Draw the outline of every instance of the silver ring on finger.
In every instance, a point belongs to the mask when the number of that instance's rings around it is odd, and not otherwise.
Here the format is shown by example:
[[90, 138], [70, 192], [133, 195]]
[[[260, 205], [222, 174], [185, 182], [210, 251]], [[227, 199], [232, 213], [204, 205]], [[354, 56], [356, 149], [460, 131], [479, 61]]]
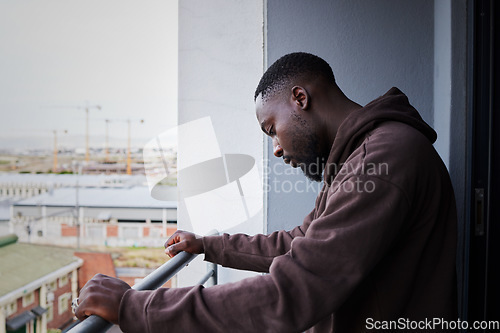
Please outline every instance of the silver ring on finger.
[[79, 302], [79, 298], [75, 298], [72, 300], [72, 304], [71, 305], [73, 313], [76, 313], [77, 309], [79, 305], [78, 302]]

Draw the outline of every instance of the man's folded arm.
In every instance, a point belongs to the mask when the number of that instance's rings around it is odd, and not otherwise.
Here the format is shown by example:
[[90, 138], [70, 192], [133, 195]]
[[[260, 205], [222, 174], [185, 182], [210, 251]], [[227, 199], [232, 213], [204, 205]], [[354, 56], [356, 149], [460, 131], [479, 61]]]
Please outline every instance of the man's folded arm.
[[208, 236], [202, 238], [205, 256], [205, 260], [219, 264], [226, 267], [261, 272], [268, 272], [273, 259], [288, 252], [293, 239], [297, 237], [303, 237], [307, 229], [313, 218], [315, 208], [311, 213], [306, 216], [302, 225], [295, 228], [290, 231], [279, 231], [266, 235], [259, 234], [254, 236], [250, 236], [243, 234], [233, 234], [235, 235], [224, 234], [217, 236]]

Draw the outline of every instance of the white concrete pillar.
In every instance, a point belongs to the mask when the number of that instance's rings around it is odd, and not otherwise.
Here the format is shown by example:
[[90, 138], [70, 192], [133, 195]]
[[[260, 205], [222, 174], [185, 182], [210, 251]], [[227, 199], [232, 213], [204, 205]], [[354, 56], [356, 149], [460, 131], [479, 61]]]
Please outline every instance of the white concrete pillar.
[[6, 333], [6, 310], [4, 306], [0, 307], [0, 333]]
[[36, 320], [36, 323], [35, 332], [42, 332], [42, 325], [41, 318], [40, 318]]
[[[179, 78], [178, 123], [183, 124], [209, 116], [216, 136], [221, 154], [238, 153], [249, 155], [253, 157], [257, 166], [261, 166], [263, 157], [263, 135], [256, 120], [253, 94], [263, 72], [264, 58], [264, 1], [185, 0], [179, 2]], [[178, 273], [178, 286], [189, 286], [195, 284], [206, 271], [206, 266], [201, 255], [187, 267]], [[262, 211], [230, 230], [249, 234], [262, 233], [264, 224]], [[178, 229], [195, 231], [185, 202], [180, 197], [178, 211]], [[224, 270], [220, 275], [220, 282], [233, 282], [245, 277], [253, 276], [253, 273]], [[189, 144], [186, 136], [179, 136], [179, 146]], [[187, 181], [180, 172], [178, 179], [179, 185]], [[178, 167], [182, 162], [182, 156], [178, 156]], [[203, 83], [210, 81], [209, 87]]]
[[[44, 282], [41, 287], [40, 289], [39, 298], [39, 303], [41, 307], [46, 308], [47, 308], [47, 286]], [[46, 333], [47, 333], [47, 313], [44, 313], [41, 317], [37, 322], [37, 332]]]
[[77, 269], [76, 269], [72, 271], [71, 282], [72, 299], [74, 299], [78, 297], [78, 274]]

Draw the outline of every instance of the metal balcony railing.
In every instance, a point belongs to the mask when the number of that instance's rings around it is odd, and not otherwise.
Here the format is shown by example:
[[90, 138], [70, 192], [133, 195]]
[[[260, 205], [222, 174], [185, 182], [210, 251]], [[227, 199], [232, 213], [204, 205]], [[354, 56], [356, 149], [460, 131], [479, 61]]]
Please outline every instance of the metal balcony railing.
[[[159, 288], [167, 281], [177, 274], [182, 269], [190, 263], [195, 257], [197, 256], [186, 252], [181, 252], [147, 276], [140, 282], [133, 286], [132, 289], [137, 290], [153, 290]], [[106, 332], [114, 325], [100, 317], [95, 315], [93, 315], [83, 321], [79, 321], [73, 325], [70, 329], [65, 331], [68, 333], [99, 333]], [[208, 287], [209, 286], [217, 284], [217, 264], [207, 263], [207, 272], [200, 280], [198, 284], [204, 285], [206, 282]]]

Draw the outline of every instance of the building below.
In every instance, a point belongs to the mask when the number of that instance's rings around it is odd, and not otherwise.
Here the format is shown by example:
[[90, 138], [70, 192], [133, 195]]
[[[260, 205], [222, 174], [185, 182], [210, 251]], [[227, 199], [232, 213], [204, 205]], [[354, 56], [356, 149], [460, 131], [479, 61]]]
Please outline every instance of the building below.
[[[52, 246], [18, 243], [18, 238], [14, 235], [0, 236], [0, 333], [8, 333], [12, 332], [21, 333], [46, 333], [50, 329], [64, 329], [74, 324], [75, 319], [70, 306], [71, 300], [75, 298], [86, 283], [98, 273], [120, 278], [131, 286], [137, 283], [158, 267], [147, 265], [141, 268], [132, 259], [134, 255], [122, 253], [127, 259], [127, 263], [131, 263], [133, 267], [115, 267], [112, 254], [108, 253], [59, 247]], [[164, 287], [171, 287], [176, 286], [176, 278], [165, 282]]]
[[91, 251], [76, 251], [73, 255], [83, 260], [83, 264], [78, 271], [78, 290], [81, 290], [85, 284], [97, 274], [100, 273], [112, 277], [117, 277], [115, 268], [111, 254]]
[[165, 187], [165, 192], [171, 194], [172, 201], [160, 201], [152, 198], [146, 186], [134, 186], [125, 188], [96, 188], [92, 187], [76, 188], [63, 187], [54, 189], [40, 195], [17, 201], [11, 205], [10, 232], [17, 234], [21, 241], [42, 244], [55, 244], [63, 246], [74, 246], [79, 247], [100, 245], [111, 246], [141, 246], [158, 247], [163, 245], [166, 239], [176, 230], [177, 214], [176, 187]]
[[0, 237], [0, 333], [12, 332], [45, 333], [51, 328], [58, 329], [62, 328], [73, 321], [73, 314], [71, 308], [71, 300], [78, 295], [78, 272], [84, 261], [74, 256], [73, 250], [51, 246], [17, 243], [17, 236], [11, 235]]
[[115, 174], [124, 175], [128, 172], [132, 175], [145, 175], [144, 167], [144, 163], [131, 163], [129, 171], [127, 163], [93, 163], [88, 165], [84, 166], [82, 172], [87, 175], [117, 175]]
[[35, 196], [60, 188], [124, 188], [136, 186], [143, 186], [147, 183], [144, 175], [108, 175], [104, 174], [94, 175], [53, 174], [26, 174], [0, 173], [0, 200], [9, 198], [15, 201]]

